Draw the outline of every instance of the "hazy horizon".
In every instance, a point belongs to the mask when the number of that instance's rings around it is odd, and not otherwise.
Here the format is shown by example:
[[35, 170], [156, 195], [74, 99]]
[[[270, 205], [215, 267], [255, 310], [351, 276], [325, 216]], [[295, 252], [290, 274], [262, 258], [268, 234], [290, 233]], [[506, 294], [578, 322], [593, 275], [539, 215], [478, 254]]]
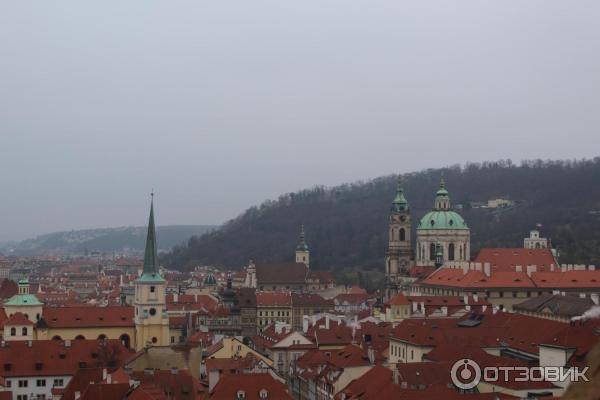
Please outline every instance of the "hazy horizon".
[[600, 2], [582, 1], [574, 4], [561, 1], [445, 2], [413, 2], [386, 0], [372, 2], [308, 1], [293, 4], [259, 0], [252, 2], [145, 1], [85, 3], [67, 0], [57, 3], [12, 2], [5, 4], [0, 19], [0, 168], [2, 172], [0, 210], [0, 241], [24, 239], [51, 232], [121, 226], [143, 226], [147, 220], [150, 190], [156, 191], [156, 220], [159, 225], [219, 225], [251, 206], [286, 193], [318, 185], [330, 186], [397, 173], [481, 161], [592, 158], [598, 155], [600, 40]]

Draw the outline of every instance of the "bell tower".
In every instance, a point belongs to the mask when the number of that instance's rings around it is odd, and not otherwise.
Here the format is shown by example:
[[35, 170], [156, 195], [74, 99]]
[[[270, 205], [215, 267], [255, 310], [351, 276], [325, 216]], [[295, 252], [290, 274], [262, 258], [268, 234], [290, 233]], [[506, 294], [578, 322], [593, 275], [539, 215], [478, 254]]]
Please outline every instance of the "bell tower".
[[301, 225], [300, 240], [298, 245], [296, 248], [296, 263], [302, 263], [309, 267], [310, 257], [310, 252], [307, 244], [306, 243], [305, 238], [304, 225]]
[[412, 264], [411, 233], [411, 221], [409, 205], [405, 197], [400, 176], [399, 175], [397, 186], [396, 195], [392, 203], [389, 219], [388, 244], [388, 248], [386, 252], [385, 266], [386, 284], [386, 296], [388, 299], [399, 293], [402, 282], [402, 277], [408, 276], [408, 271]]
[[136, 328], [136, 336], [135, 349], [139, 350], [147, 346], [165, 346], [169, 344], [169, 321], [166, 306], [166, 281], [160, 276], [157, 250], [153, 206], [153, 193], [152, 196], [142, 275], [134, 282], [135, 290], [134, 308], [135, 312], [134, 320]]

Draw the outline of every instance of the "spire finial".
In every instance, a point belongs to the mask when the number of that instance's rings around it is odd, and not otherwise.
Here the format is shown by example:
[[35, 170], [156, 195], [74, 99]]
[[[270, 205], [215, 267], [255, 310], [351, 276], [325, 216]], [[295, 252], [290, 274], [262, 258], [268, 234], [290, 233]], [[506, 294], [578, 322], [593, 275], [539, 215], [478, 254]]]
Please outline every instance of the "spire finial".
[[445, 183], [444, 172], [442, 171], [441, 175], [440, 188], [445, 188]]
[[297, 247], [297, 250], [307, 250], [308, 248], [307, 243], [306, 245], [305, 236], [304, 225], [302, 222], [301, 226], [300, 235], [300, 239], [299, 243]]

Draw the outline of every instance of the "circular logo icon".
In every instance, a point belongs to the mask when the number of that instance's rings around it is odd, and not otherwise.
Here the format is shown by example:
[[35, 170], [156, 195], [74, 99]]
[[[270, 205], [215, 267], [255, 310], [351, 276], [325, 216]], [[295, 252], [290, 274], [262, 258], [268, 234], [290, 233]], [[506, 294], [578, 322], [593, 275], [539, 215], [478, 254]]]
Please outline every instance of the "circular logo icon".
[[473, 388], [481, 381], [481, 369], [477, 363], [470, 359], [460, 359], [452, 366], [451, 373], [451, 379], [455, 386], [466, 391]]

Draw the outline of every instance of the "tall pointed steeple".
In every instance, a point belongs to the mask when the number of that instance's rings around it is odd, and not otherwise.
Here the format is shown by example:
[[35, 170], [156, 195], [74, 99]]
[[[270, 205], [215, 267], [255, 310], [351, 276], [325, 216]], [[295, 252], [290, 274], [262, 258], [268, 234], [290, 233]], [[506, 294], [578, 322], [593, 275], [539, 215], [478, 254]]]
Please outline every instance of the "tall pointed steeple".
[[157, 252], [156, 235], [154, 217], [153, 202], [154, 192], [151, 195], [151, 205], [148, 226], [146, 242], [142, 277], [139, 279], [146, 280], [163, 280], [159, 273], [159, 262]]

